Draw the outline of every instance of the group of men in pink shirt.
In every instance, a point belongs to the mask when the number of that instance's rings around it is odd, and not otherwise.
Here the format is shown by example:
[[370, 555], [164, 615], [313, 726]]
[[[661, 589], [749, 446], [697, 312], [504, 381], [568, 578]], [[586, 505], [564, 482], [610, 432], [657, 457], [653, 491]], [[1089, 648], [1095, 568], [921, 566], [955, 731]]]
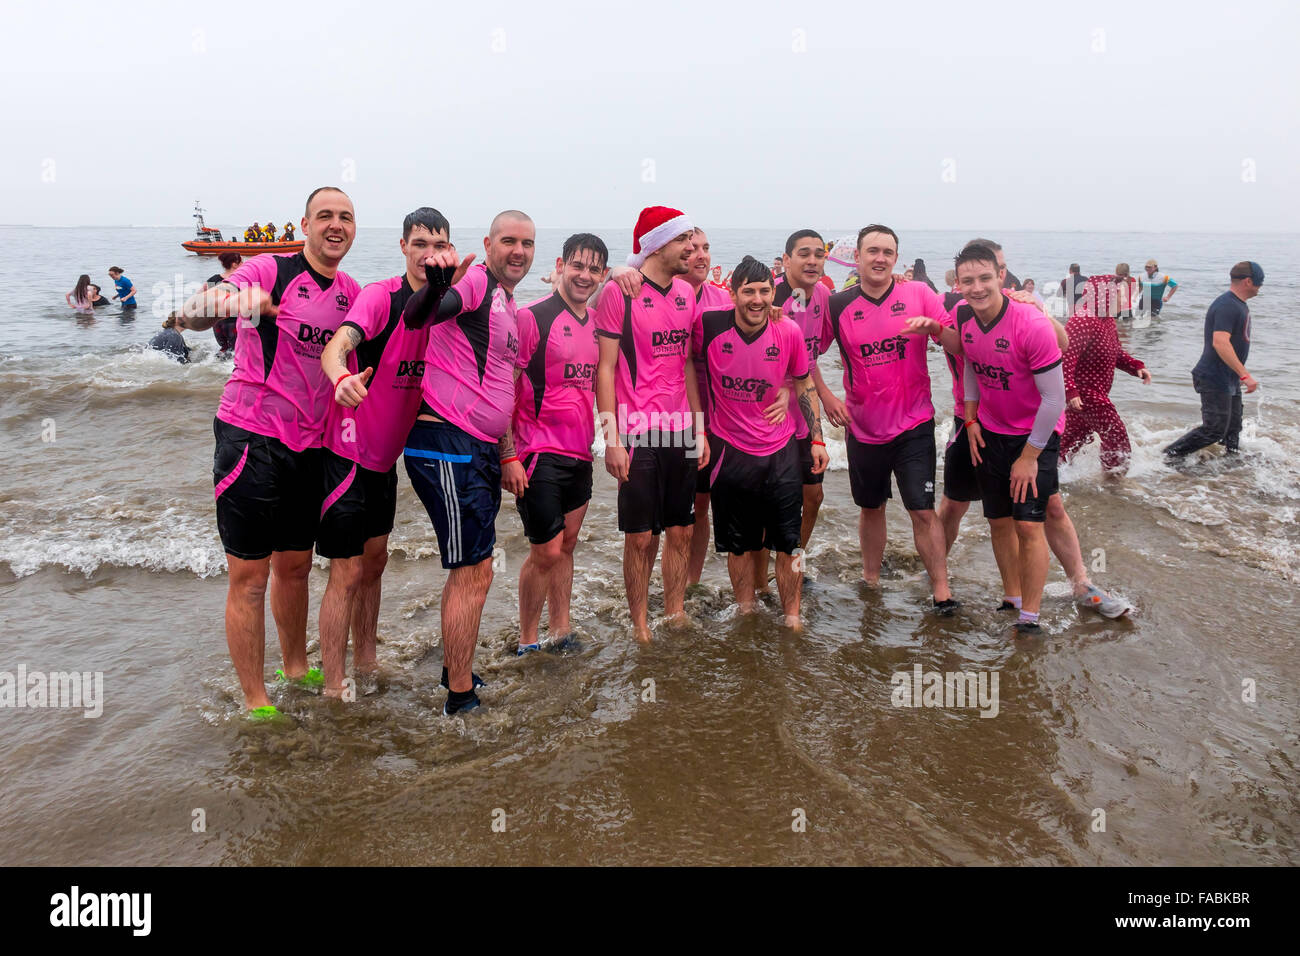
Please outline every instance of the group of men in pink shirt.
[[[821, 417], [843, 428], [867, 585], [878, 584], [886, 539], [884, 510], [895, 479], [941, 616], [959, 608], [948, 584], [947, 556], [969, 500], [982, 499], [1004, 588], [1002, 608], [1017, 612], [1019, 632], [1035, 634], [1051, 545], [1082, 602], [1112, 617], [1128, 609], [1088, 581], [1076, 535], [1057, 492], [1056, 464], [1066, 399], [1061, 370], [1063, 331], [1034, 305], [1002, 290], [1006, 267], [997, 244], [976, 240], [955, 258], [961, 300], [947, 303], [927, 286], [895, 275], [899, 237], [885, 225], [866, 226], [857, 237], [860, 284], [832, 295], [822, 283], [826, 246], [811, 228], [789, 236], [779, 284], [767, 266], [748, 256], [731, 272], [729, 291], [710, 281], [709, 237], [678, 209], [649, 206], [638, 218], [626, 267], [611, 269], [606, 243], [590, 232], [570, 236], [557, 258], [550, 296], [521, 307], [513, 293], [533, 264], [536, 234], [532, 218], [514, 209], [498, 214], [483, 241], [483, 262], [456, 252], [445, 216], [429, 206], [403, 220], [401, 274], [360, 288], [339, 266], [356, 236], [353, 204], [341, 190], [323, 186], [307, 199], [302, 253], [258, 256], [185, 304], [186, 326], [197, 330], [238, 315], [234, 363], [215, 421], [214, 479], [218, 526], [230, 569], [225, 630], [247, 709], [256, 719], [277, 715], [264, 682], [265, 596], [268, 591], [284, 658], [278, 677], [346, 697], [348, 636], [358, 679], [373, 673], [381, 581], [395, 517], [398, 458], [433, 523], [447, 577], [440, 604], [447, 716], [479, 707], [474, 660], [481, 616], [492, 580], [496, 522], [503, 488], [513, 493], [531, 550], [520, 571], [520, 653], [572, 644], [573, 556], [593, 488], [593, 439], [603, 433], [605, 470], [617, 480], [624, 581], [634, 636], [650, 641], [649, 584], [663, 538], [664, 613], [670, 626], [684, 622], [687, 584], [700, 580], [711, 527], [742, 613], [752, 611], [766, 586], [771, 552], [784, 625], [799, 629], [803, 557], [817, 519], [828, 458]], [[956, 425], [945, 459], [944, 498], [936, 511], [935, 419], [926, 354], [928, 340], [945, 349], [953, 377]], [[313, 549], [331, 563], [319, 617], [322, 669], [307, 666], [307, 581]], [[835, 344], [844, 370], [843, 400], [827, 387], [818, 361]], [[548, 609], [549, 640], [538, 637], [543, 606]]]

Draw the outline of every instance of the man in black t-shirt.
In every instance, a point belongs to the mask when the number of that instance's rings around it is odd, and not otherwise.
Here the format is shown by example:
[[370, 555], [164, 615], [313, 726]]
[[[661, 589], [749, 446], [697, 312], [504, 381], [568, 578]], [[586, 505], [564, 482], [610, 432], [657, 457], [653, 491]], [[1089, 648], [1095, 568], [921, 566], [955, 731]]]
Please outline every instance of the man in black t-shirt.
[[1087, 285], [1087, 279], [1081, 275], [1081, 268], [1079, 264], [1073, 262], [1069, 267], [1067, 276], [1060, 284], [1060, 290], [1063, 297], [1068, 304], [1071, 314], [1078, 301], [1083, 295], [1083, 291]]
[[1221, 441], [1229, 454], [1238, 452], [1242, 418], [1241, 388], [1244, 383], [1247, 394], [1254, 392], [1259, 384], [1244, 367], [1250, 348], [1251, 318], [1246, 302], [1257, 294], [1264, 280], [1264, 270], [1252, 260], [1235, 264], [1230, 271], [1231, 288], [1212, 303], [1206, 315], [1202, 356], [1192, 371], [1193, 383], [1201, 398], [1203, 423], [1164, 449], [1164, 455], [1171, 457], [1183, 456]]

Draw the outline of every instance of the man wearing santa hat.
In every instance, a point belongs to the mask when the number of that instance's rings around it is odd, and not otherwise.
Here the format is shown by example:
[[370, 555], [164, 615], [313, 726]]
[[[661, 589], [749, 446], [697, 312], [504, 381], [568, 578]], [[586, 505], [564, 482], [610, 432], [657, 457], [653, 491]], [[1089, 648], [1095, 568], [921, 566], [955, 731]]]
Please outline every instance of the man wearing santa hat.
[[671, 621], [685, 621], [684, 605], [697, 470], [707, 466], [708, 456], [695, 371], [689, 355], [691, 331], [701, 308], [685, 278], [693, 248], [693, 222], [679, 210], [658, 206], [643, 209], [636, 224], [629, 266], [638, 270], [643, 281], [639, 294], [629, 295], [613, 281], [602, 290], [595, 313], [600, 352], [596, 381], [597, 407], [606, 442], [605, 469], [619, 481], [618, 524], [625, 536], [624, 583], [636, 638], [644, 642], [651, 638], [647, 617], [649, 582], [662, 532], [667, 536], [663, 564], [665, 614]]

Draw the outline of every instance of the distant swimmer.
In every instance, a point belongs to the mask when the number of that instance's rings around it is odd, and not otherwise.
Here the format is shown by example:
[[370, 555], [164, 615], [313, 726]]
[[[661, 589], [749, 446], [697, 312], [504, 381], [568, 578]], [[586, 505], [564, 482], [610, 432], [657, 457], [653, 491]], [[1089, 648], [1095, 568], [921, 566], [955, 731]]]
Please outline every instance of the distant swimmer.
[[600, 351], [595, 394], [606, 441], [605, 468], [618, 482], [618, 528], [624, 535], [623, 577], [635, 638], [643, 643], [653, 638], [648, 622], [649, 583], [662, 534], [666, 534], [663, 567], [665, 616], [672, 622], [686, 621], [684, 602], [693, 525], [697, 472], [708, 465], [709, 451], [701, 421], [702, 409], [690, 347], [691, 331], [701, 312], [694, 290], [685, 279], [693, 249], [693, 223], [687, 215], [669, 207], [658, 206], [642, 209], [633, 232], [633, 252], [627, 263], [644, 280], [638, 295], [629, 295], [616, 281], [605, 284], [595, 312]]
[[438, 210], [423, 206], [404, 217], [399, 245], [404, 261], [403, 273], [365, 286], [322, 353], [320, 366], [333, 385], [333, 396], [324, 431], [322, 457], [324, 496], [315, 551], [330, 561], [328, 583], [320, 606], [319, 627], [326, 696], [342, 696], [350, 630], [356, 674], [371, 675], [377, 670], [376, 643], [382, 583], [396, 511], [398, 462], [419, 410], [430, 327], [411, 330], [400, 320], [408, 300], [426, 284], [424, 262], [430, 256], [450, 249], [448, 221]]
[[1117, 263], [1112, 281], [1114, 301], [1115, 318], [1120, 321], [1132, 321], [1135, 302], [1139, 301], [1138, 284], [1137, 280], [1131, 276], [1131, 271], [1129, 263]]
[[[1070, 581], [1074, 600], [1082, 607], [1090, 608], [1109, 618], [1119, 617], [1131, 610], [1129, 605], [1094, 584], [1088, 575], [1076, 529], [1065, 509], [1059, 490], [1048, 498], [1045, 527], [1047, 541]], [[961, 522], [971, 502], [982, 497], [978, 475], [962, 461], [963, 456], [969, 463], [967, 435], [965, 430], [963, 363], [950, 363], [958, 421], [945, 458], [944, 495], [937, 513], [943, 523], [946, 547], [950, 551], [959, 532]], [[1063, 351], [1069, 346], [1064, 326], [1040, 310], [1035, 303], [1034, 308], [1051, 327], [1059, 348]], [[1007, 593], [1004, 597], [1002, 610], [1019, 608], [1020, 595]], [[993, 249], [999, 273], [1006, 269], [1004, 252], [999, 245]], [[1007, 293], [1014, 300], [1025, 293]], [[1002, 288], [1008, 288], [1003, 277]]]
[[555, 266], [559, 273], [551, 295], [518, 310], [519, 350], [516, 362], [516, 398], [510, 428], [502, 445], [503, 487], [514, 495], [530, 548], [519, 575], [520, 633], [517, 654], [540, 650], [539, 625], [543, 604], [549, 609], [549, 647], [559, 650], [569, 645], [573, 636], [570, 615], [575, 549], [593, 489], [594, 383], [599, 354], [594, 315], [588, 304], [608, 275], [608, 250], [602, 239], [588, 232], [566, 238]]
[[1022, 291], [1028, 293], [1039, 306], [1042, 311], [1046, 312], [1046, 303], [1042, 296], [1037, 292], [1035, 280], [1031, 278], [1025, 278], [1022, 284]]
[[1242, 386], [1247, 393], [1253, 393], [1260, 383], [1246, 370], [1251, 338], [1251, 314], [1246, 302], [1257, 295], [1264, 281], [1264, 271], [1257, 262], [1243, 261], [1234, 265], [1229, 272], [1230, 288], [1213, 301], [1206, 314], [1203, 352], [1192, 372], [1193, 384], [1201, 399], [1203, 421], [1200, 425], [1164, 449], [1165, 456], [1180, 457], [1217, 443], [1222, 443], [1229, 454], [1238, 453], [1242, 420]]
[[89, 274], [82, 274], [71, 292], [65, 294], [65, 300], [71, 309], [82, 315], [93, 315], [94, 306], [90, 291], [91, 286]]
[[1177, 289], [1178, 283], [1165, 274], [1159, 274], [1159, 267], [1156, 259], [1148, 259], [1144, 267], [1145, 279], [1139, 278], [1139, 288], [1143, 309], [1153, 316], [1159, 315], [1164, 304], [1170, 300]]
[[[211, 327], [221, 354], [232, 352], [235, 344], [237, 316], [231, 316], [217, 320]], [[243, 260], [239, 253], [227, 251], [218, 256], [223, 271], [209, 277], [206, 284], [208, 288], [212, 288], [227, 280], [232, 273], [242, 264]]]
[[514, 456], [504, 443], [515, 401], [515, 370], [519, 346], [514, 290], [530, 270], [534, 258], [536, 229], [532, 219], [516, 209], [498, 213], [483, 241], [486, 263], [473, 265], [474, 254], [461, 260], [452, 248], [434, 253], [425, 262], [427, 285], [409, 299], [402, 320], [412, 330], [430, 326], [420, 412], [403, 449], [407, 474], [434, 527], [443, 568], [450, 571], [440, 601], [442, 639], [449, 692], [442, 711], [447, 717], [479, 706], [472, 669], [484, 605], [492, 582], [496, 516], [500, 510], [503, 460]]
[[859, 230], [855, 257], [862, 280], [858, 287], [842, 291], [829, 299], [829, 331], [839, 347], [844, 371], [844, 401], [827, 399], [827, 418], [844, 429], [852, 498], [859, 510], [858, 525], [863, 580], [870, 585], [878, 585], [887, 538], [885, 509], [895, 479], [912, 527], [914, 543], [929, 577], [935, 609], [941, 614], [952, 614], [959, 605], [949, 588], [943, 529], [935, 511], [936, 450], [934, 412], [926, 353], [927, 335], [952, 353], [959, 350], [956, 332], [939, 296], [922, 282], [896, 282], [893, 273], [898, 257], [898, 235], [888, 226], [873, 223]]
[[1083, 294], [1087, 279], [1081, 273], [1081, 266], [1077, 263], [1071, 263], [1068, 268], [1067, 277], [1060, 282], [1060, 292], [1071, 312]]
[[777, 584], [786, 626], [799, 630], [802, 566], [795, 560], [801, 546], [802, 479], [794, 422], [791, 416], [774, 425], [763, 412], [764, 398], [792, 379], [804, 428], [812, 440], [812, 471], [819, 476], [829, 463], [822, 434], [816, 386], [809, 373], [808, 352], [799, 323], [773, 320], [781, 315], [774, 305], [770, 270], [747, 255], [733, 273], [733, 308], [705, 312], [692, 330], [693, 351], [706, 356], [706, 385], [712, 410], [709, 471], [714, 492], [714, 535], [717, 552], [727, 553], [728, 573], [742, 614], [755, 609], [757, 556], [776, 551]]
[[1066, 426], [1060, 442], [1061, 461], [1068, 462], [1096, 434], [1101, 442], [1101, 463], [1106, 472], [1122, 474], [1128, 467], [1131, 449], [1126, 428], [1109, 396], [1117, 368], [1139, 378], [1143, 384], [1150, 384], [1152, 376], [1143, 363], [1125, 351], [1119, 341], [1114, 317], [1119, 313], [1119, 302], [1113, 286], [1105, 277], [1092, 277], [1065, 328], [1070, 342], [1064, 354], [1063, 369], [1067, 400]]
[[1057, 458], [1066, 402], [1060, 349], [1054, 332], [1035, 307], [1012, 301], [1001, 293], [997, 258], [990, 248], [973, 242], [956, 257], [955, 266], [966, 301], [953, 314], [964, 352], [964, 395], [970, 455], [978, 473], [985, 517], [989, 521], [994, 553], [1007, 595], [1019, 595], [1021, 602], [1017, 629], [1023, 633], [1038, 633], [1042, 593], [1046, 581], [1049, 553], [1044, 531], [1048, 499], [1057, 490]]
[[269, 579], [285, 679], [307, 686], [318, 686], [324, 681], [320, 671], [308, 667], [306, 648], [309, 577], [324, 497], [321, 444], [335, 389], [321, 368], [320, 355], [358, 297], [359, 285], [339, 268], [355, 238], [355, 213], [350, 197], [335, 187], [321, 187], [309, 194], [302, 223], [306, 246], [299, 253], [253, 256], [216, 287], [197, 293], [184, 306], [185, 325], [197, 331], [209, 329], [219, 317], [238, 315], [233, 367], [214, 420], [215, 448], [213, 468], [217, 522], [229, 568], [225, 623], [229, 648], [242, 687], [245, 708], [256, 718], [277, 714], [267, 694], [263, 671], [265, 651], [265, 601]]
[[136, 309], [137, 303], [135, 298], [136, 290], [130, 279], [126, 278], [121, 267], [113, 266], [107, 271], [114, 283], [117, 291], [113, 298], [120, 301], [124, 312]]
[[184, 321], [177, 312], [173, 312], [162, 322], [162, 331], [156, 333], [149, 343], [150, 349], [166, 352], [182, 364], [189, 363], [191, 350], [180, 331], [184, 327]]
[[110, 304], [110, 300], [101, 294], [101, 287], [91, 282], [88, 288], [89, 296], [91, 303], [94, 308], [104, 307]]

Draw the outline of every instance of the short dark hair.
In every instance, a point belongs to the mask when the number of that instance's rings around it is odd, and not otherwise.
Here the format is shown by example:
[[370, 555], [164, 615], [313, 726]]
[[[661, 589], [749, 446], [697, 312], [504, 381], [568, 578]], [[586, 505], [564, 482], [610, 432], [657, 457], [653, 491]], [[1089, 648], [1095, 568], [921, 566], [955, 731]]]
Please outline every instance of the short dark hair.
[[443, 231], [450, 239], [450, 226], [448, 221], [442, 213], [433, 207], [421, 207], [409, 213], [404, 219], [402, 238], [405, 240], [409, 239], [411, 233], [416, 226], [424, 226], [432, 235]]
[[237, 263], [242, 262], [242, 257], [238, 252], [228, 251], [220, 254], [219, 261], [224, 269], [228, 269]]
[[731, 281], [732, 290], [739, 290], [743, 285], [753, 282], [766, 282], [771, 284], [772, 276], [770, 268], [759, 261], [751, 255], [746, 255], [732, 272]]
[[985, 238], [976, 238], [968, 241], [967, 246], [978, 244], [985, 246], [994, 251], [1002, 251], [1003, 247], [993, 240]]
[[1231, 280], [1239, 280], [1252, 278], [1252, 264], [1248, 261], [1241, 261], [1234, 265], [1230, 270], [1229, 275]]
[[333, 191], [338, 192], [346, 197], [347, 195], [342, 189], [332, 186], [323, 186], [315, 189], [311, 192], [307, 198], [304, 210], [304, 217], [308, 217], [310, 213], [310, 205], [312, 201], [319, 193], [327, 191]]
[[111, 266], [108, 270], [109, 273], [117, 273], [121, 274], [125, 271], [119, 266]]
[[799, 241], [806, 238], [814, 238], [824, 245], [825, 241], [819, 233], [811, 229], [801, 229], [791, 234], [787, 239], [785, 245], [785, 254], [788, 255], [792, 254]]
[[562, 261], [567, 262], [574, 256], [583, 251], [589, 251], [600, 260], [600, 265], [602, 269], [608, 265], [609, 257], [607, 246], [600, 237], [590, 233], [579, 233], [566, 238], [562, 248]]
[[1067, 271], [1072, 274], [1079, 274], [1081, 266], [1077, 263], [1071, 263]]
[[860, 248], [861, 243], [865, 236], [874, 232], [882, 233], [890, 235], [895, 240], [896, 248], [900, 245], [898, 235], [888, 226], [873, 223], [864, 227], [859, 231], [855, 248]]
[[970, 242], [962, 249], [954, 259], [954, 271], [962, 264], [974, 262], [982, 262], [991, 263], [997, 269], [997, 260], [995, 251], [987, 245], [979, 242]]

